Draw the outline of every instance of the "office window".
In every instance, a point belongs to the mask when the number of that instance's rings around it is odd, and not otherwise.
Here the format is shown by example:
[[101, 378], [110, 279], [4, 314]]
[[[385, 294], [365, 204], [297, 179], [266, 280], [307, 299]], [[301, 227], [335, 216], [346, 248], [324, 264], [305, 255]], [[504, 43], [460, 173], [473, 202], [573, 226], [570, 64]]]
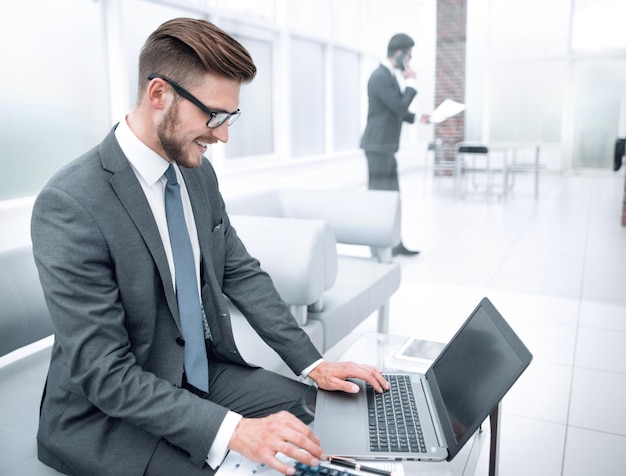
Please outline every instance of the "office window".
[[[472, 8], [468, 8], [466, 101], [465, 124], [465, 140], [487, 140], [491, 142], [533, 142], [537, 140], [555, 143], [561, 142], [562, 117], [567, 83], [569, 76], [568, 62], [569, 50], [568, 41], [570, 0], [529, 0], [525, 2], [492, 2], [485, 0], [472, 0]], [[533, 26], [529, 35], [529, 25]]]
[[624, 23], [626, 16], [626, 2], [622, 0], [573, 0], [574, 12], [572, 26], [572, 49], [576, 52], [581, 52], [626, 49], [626, 35], [624, 35]]
[[287, 23], [292, 31], [297, 31], [303, 34], [315, 35], [315, 37], [329, 37], [331, 34], [331, 24], [332, 20], [330, 4], [331, 6], [331, 0], [316, 0], [314, 1], [288, 1], [284, 2]]
[[360, 135], [359, 126], [359, 59], [357, 53], [335, 48], [333, 56], [333, 139], [335, 151], [350, 150], [358, 148]]
[[485, 32], [491, 37], [488, 52], [493, 60], [512, 61], [522, 61], [527, 59], [559, 57], [568, 54], [569, 9], [571, 0], [526, 0], [522, 1], [488, 1], [489, 8], [487, 28]]
[[359, 48], [360, 44], [361, 36], [361, 31], [364, 27], [362, 19], [363, 15], [362, 3], [361, 0], [343, 0], [331, 2], [329, 17], [331, 24], [331, 34], [334, 42], [347, 46]]
[[574, 117], [573, 146], [573, 165], [577, 168], [603, 168], [608, 170], [612, 167], [615, 141], [618, 137], [620, 125], [624, 120], [622, 105], [626, 103], [626, 61], [619, 59], [603, 59], [594, 58], [577, 61], [574, 65], [573, 72], [573, 96]]
[[324, 76], [325, 74], [323, 48], [321, 44], [301, 39], [295, 39], [291, 40], [290, 63], [290, 72], [291, 128], [291, 152], [293, 158], [324, 153], [325, 105]]
[[225, 157], [228, 159], [246, 156], [272, 153], [274, 148], [273, 138], [274, 134], [274, 117], [272, 88], [273, 76], [272, 43], [248, 38], [236, 37], [249, 51], [257, 68], [257, 74], [251, 83], [242, 85], [240, 97], [240, 108], [243, 114], [229, 130], [229, 140], [225, 148]]
[[546, 142], [559, 142], [561, 138], [561, 122], [564, 94], [563, 84], [567, 84], [568, 72], [568, 62], [564, 60], [558, 61], [554, 60], [549, 62], [541, 61], [494, 65], [491, 72], [490, 89], [491, 96], [498, 99], [491, 101], [491, 119], [490, 140], [496, 142], [532, 142], [539, 140]]
[[3, 63], [0, 96], [0, 147], [2, 153], [3, 176], [12, 180], [5, 180], [0, 188], [0, 199], [22, 197], [36, 194], [55, 171], [98, 143], [110, 128], [107, 79], [100, 7], [98, 3], [81, 0], [66, 0], [63, 5], [72, 15], [59, 15], [59, 3], [46, 0], [32, 0], [27, 2], [13, 2], [4, 6], [0, 21], [0, 54]]
[[209, 2], [209, 6], [214, 6], [222, 12], [232, 12], [244, 14], [247, 17], [257, 18], [266, 21], [274, 21], [276, 16], [275, 9], [276, 11], [275, 0], [214, 0]]

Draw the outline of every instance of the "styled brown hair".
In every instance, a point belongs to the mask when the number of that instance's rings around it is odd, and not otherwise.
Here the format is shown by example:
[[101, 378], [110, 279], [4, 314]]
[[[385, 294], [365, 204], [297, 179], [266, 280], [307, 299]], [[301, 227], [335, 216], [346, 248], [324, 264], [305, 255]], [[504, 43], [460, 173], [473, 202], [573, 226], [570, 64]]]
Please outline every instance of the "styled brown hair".
[[244, 83], [251, 82], [256, 73], [256, 67], [247, 49], [231, 36], [213, 24], [204, 20], [188, 18], [176, 18], [163, 23], [148, 37], [141, 51], [139, 60], [138, 97], [142, 96], [149, 74], [160, 74], [168, 77], [185, 87], [190, 87], [205, 73], [212, 73]]

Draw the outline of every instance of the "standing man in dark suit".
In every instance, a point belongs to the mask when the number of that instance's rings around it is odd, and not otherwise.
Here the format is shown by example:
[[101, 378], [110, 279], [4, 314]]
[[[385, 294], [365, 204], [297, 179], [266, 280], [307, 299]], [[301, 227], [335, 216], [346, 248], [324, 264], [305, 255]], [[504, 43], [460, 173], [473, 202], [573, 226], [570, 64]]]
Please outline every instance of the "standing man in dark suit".
[[[136, 106], [119, 122], [100, 144], [58, 172], [43, 189], [34, 206], [31, 228], [34, 254], [56, 333], [37, 435], [39, 460], [64, 473], [79, 475], [177, 475], [214, 474], [229, 448], [288, 475], [294, 470], [276, 458], [278, 451], [312, 466], [326, 456], [307, 424], [307, 413], [291, 406], [310, 386], [246, 364], [236, 348], [224, 295], [237, 305], [257, 331], [297, 374], [308, 376], [321, 388], [354, 392], [359, 390], [348, 378], [365, 379], [379, 391], [389, 387], [378, 370], [361, 364], [325, 362], [297, 323], [256, 260], [248, 254], [229, 221], [212, 166], [203, 155], [210, 144], [227, 141], [229, 127], [239, 115], [240, 84], [251, 81], [257, 70], [244, 46], [206, 20], [175, 19], [162, 24], [146, 41], [139, 59], [139, 91]], [[190, 332], [188, 314], [181, 302], [197, 314], [196, 333]], [[182, 288], [194, 292], [197, 299], [180, 300]], [[188, 250], [184, 271], [178, 258], [183, 247]], [[179, 215], [172, 214], [172, 202], [179, 204]], [[188, 238], [182, 247], [178, 245], [181, 233]], [[193, 356], [191, 341], [201, 345]], [[193, 286], [182, 285], [190, 274]]]
[[[414, 42], [410, 36], [400, 33], [393, 36], [388, 43], [387, 57], [370, 76], [367, 87], [369, 104], [366, 127], [361, 142], [361, 148], [365, 151], [368, 167], [368, 188], [372, 190], [399, 190], [399, 182], [395, 154], [399, 148], [400, 135], [403, 122], [414, 123], [416, 115], [408, 110], [417, 92], [415, 83], [416, 73], [409, 66]], [[393, 255], [415, 255], [420, 252], [409, 250], [401, 243], [392, 250]], [[421, 121], [427, 123], [429, 116], [423, 114]]]

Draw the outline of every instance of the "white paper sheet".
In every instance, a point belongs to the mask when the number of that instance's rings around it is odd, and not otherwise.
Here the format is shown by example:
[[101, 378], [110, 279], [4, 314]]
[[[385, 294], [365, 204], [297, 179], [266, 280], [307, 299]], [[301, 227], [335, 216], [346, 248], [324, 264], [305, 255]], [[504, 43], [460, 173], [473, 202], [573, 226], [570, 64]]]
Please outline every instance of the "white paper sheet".
[[[251, 462], [238, 453], [231, 450], [218, 470], [215, 476], [259, 476], [263, 475], [270, 476], [276, 476], [282, 474], [263, 464]], [[404, 476], [403, 466], [401, 462], [396, 462], [390, 461], [388, 462], [368, 462], [363, 464], [390, 472], [395, 476]], [[291, 465], [295, 464], [295, 460], [278, 453], [277, 458], [284, 462]], [[349, 470], [349, 472], [363, 476], [374, 476], [370, 474], [362, 471]], [[347, 469], [329, 465], [325, 461], [321, 464], [344, 470]]]
[[430, 123], [439, 123], [465, 110], [466, 106], [450, 99], [446, 99], [430, 114]]

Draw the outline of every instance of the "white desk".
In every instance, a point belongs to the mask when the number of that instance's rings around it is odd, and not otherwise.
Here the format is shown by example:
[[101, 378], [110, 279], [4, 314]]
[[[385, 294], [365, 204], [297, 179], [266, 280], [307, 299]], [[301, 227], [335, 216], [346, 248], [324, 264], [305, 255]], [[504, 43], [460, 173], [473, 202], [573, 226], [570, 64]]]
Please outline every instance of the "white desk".
[[[546, 167], [540, 163], [541, 144], [538, 141], [533, 143], [497, 143], [490, 146], [490, 150], [502, 152], [504, 159], [504, 198], [512, 190], [515, 184], [515, 174], [522, 172], [526, 173], [530, 172], [534, 173], [534, 197], [538, 200], [539, 188], [539, 171]], [[528, 150], [532, 156], [532, 160], [519, 160], [520, 151]]]
[[[496, 196], [500, 198], [505, 198], [515, 185], [515, 174], [523, 172], [534, 172], [534, 195], [537, 200], [539, 191], [539, 173], [545, 166], [540, 163], [541, 144], [537, 142], [506, 142], [484, 144], [464, 142], [457, 144], [455, 164], [457, 168], [455, 172], [458, 181], [457, 190], [463, 198], [467, 196], [469, 186], [463, 182], [471, 180], [473, 191], [485, 196]], [[487, 153], [458, 152], [458, 147], [463, 146], [487, 148]], [[519, 159], [526, 152], [530, 152], [531, 159]], [[480, 182], [479, 175], [484, 176], [484, 182]]]

